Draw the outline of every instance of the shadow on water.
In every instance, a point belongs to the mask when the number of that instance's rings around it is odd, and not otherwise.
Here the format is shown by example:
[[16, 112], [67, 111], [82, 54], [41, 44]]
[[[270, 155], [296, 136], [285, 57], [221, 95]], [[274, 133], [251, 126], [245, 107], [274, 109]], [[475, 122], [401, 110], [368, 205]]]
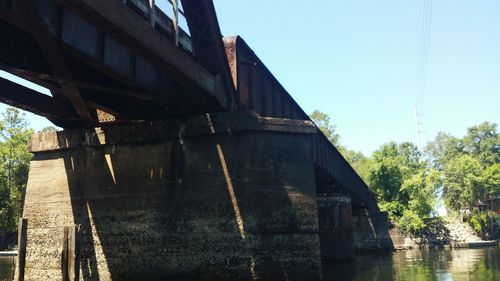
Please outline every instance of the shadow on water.
[[407, 281], [489, 281], [500, 280], [500, 250], [497, 248], [488, 248], [484, 249], [436, 250], [420, 250], [400, 251], [388, 256], [362, 256], [350, 261], [340, 261], [329, 263], [326, 268], [325, 273], [326, 280], [364, 281], [386, 281], [390, 280]]

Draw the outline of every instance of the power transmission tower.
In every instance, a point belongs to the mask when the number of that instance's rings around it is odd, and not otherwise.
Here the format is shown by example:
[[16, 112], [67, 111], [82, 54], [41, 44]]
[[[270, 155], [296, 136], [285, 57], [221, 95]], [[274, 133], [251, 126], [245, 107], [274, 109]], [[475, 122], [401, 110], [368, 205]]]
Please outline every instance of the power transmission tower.
[[417, 106], [415, 103], [414, 107], [415, 121], [416, 128], [417, 146], [420, 152], [421, 150], [422, 152], [421, 142], [421, 138], [420, 136], [422, 132], [421, 133], [420, 127], [421, 123], [419, 121], [419, 115]]

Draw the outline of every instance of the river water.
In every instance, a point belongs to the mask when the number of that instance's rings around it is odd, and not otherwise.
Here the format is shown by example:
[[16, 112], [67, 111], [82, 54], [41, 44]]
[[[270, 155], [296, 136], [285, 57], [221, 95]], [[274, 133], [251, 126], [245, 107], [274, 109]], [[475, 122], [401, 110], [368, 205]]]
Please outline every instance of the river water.
[[391, 255], [378, 257], [374, 256], [360, 256], [356, 258], [354, 262], [339, 262], [327, 266], [328, 270], [324, 274], [327, 280], [364, 281], [389, 281], [393, 280], [398, 281], [500, 281], [500, 249], [496, 248], [484, 248], [482, 249], [427, 250], [417, 250], [401, 251], [395, 252]]
[[[500, 281], [500, 248], [485, 248], [483, 249], [430, 250], [420, 250], [400, 251], [384, 256], [359, 256], [351, 261], [336, 262], [328, 265], [324, 275], [326, 280], [357, 281], [471, 281]], [[12, 258], [0, 257], [0, 281], [10, 281], [12, 262]]]
[[0, 256], [0, 281], [11, 281], [12, 277], [12, 270], [14, 259], [13, 257], [4, 257]]

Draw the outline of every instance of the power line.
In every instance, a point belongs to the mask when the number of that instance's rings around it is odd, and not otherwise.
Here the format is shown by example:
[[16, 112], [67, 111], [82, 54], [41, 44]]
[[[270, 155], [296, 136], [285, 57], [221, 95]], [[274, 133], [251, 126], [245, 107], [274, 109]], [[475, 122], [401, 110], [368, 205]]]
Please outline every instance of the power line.
[[419, 55], [419, 62], [418, 69], [417, 84], [417, 88], [416, 103], [418, 103], [420, 94], [421, 94], [421, 82], [423, 71], [423, 65], [425, 49], [426, 35], [427, 28], [426, 27], [427, 17], [428, 15], [427, 10], [428, 0], [423, 0], [422, 5], [422, 9], [421, 30], [420, 46]]
[[433, 0], [422, 0], [422, 14], [420, 46], [420, 53], [418, 69], [417, 84], [416, 95], [416, 99], [414, 107], [415, 121], [417, 136], [417, 145], [420, 151], [421, 149], [421, 132], [420, 127], [422, 123], [419, 122], [419, 116], [418, 107], [422, 108], [427, 82], [427, 73], [429, 57], [430, 41], [431, 37], [433, 6]]
[[431, 32], [433, 8], [433, 0], [427, 0], [429, 1], [426, 12], [427, 12], [426, 22], [425, 35], [424, 47], [422, 57], [423, 57], [422, 72], [420, 82], [420, 90], [418, 103], [422, 106], [426, 88], [427, 80], [427, 75], [429, 55]]

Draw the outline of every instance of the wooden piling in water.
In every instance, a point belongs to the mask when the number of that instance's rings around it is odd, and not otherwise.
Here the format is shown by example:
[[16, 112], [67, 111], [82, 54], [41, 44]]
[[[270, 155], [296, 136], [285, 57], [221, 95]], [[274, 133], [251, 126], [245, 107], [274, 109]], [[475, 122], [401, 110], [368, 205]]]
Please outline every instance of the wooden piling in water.
[[20, 218], [19, 222], [18, 233], [18, 281], [24, 281], [25, 266], [26, 258], [26, 254], [27, 234], [28, 220], [24, 218]]
[[63, 279], [63, 281], [73, 281], [79, 279], [79, 251], [78, 230], [76, 225], [64, 227], [63, 240], [63, 248], [61, 260]]
[[11, 270], [11, 275], [10, 280], [15, 280], [15, 265], [16, 267], [15, 259], [17, 258], [13, 257], [12, 259]]

